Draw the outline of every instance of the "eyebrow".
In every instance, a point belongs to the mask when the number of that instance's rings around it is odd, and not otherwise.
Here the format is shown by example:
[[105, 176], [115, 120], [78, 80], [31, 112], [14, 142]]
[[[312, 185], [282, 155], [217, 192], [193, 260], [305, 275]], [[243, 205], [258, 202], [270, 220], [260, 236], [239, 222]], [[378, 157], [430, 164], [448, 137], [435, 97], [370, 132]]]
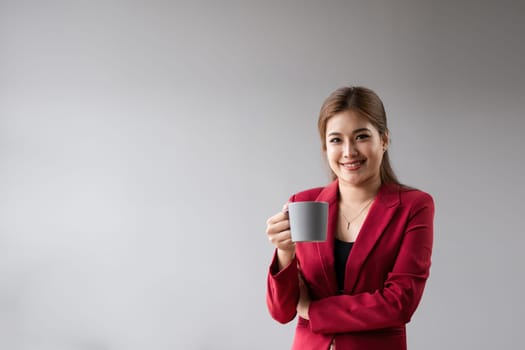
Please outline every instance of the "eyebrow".
[[[371, 130], [367, 128], [359, 128], [354, 130], [353, 130], [352, 134], [354, 134], [365, 131], [370, 132], [371, 132]], [[342, 133], [334, 131], [332, 132], [331, 132], [326, 136], [341, 135]]]

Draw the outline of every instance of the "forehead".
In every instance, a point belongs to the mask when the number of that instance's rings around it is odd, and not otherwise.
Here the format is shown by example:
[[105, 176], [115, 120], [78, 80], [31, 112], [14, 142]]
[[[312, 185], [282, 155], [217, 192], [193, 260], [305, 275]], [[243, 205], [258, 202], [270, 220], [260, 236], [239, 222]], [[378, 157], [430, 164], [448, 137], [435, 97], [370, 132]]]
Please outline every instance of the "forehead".
[[352, 110], [347, 110], [335, 114], [327, 121], [326, 130], [326, 134], [333, 132], [339, 132], [344, 133], [351, 132], [354, 130], [364, 128], [370, 129], [372, 131], [377, 131], [375, 127], [364, 117], [358, 113]]

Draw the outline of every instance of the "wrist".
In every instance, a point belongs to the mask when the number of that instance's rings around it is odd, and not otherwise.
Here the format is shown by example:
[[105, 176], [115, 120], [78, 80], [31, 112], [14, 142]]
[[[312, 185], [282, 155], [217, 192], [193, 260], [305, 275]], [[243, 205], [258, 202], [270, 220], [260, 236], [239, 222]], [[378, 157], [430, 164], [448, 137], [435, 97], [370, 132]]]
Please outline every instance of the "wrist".
[[304, 319], [309, 320], [309, 311], [310, 301], [303, 301], [298, 304], [298, 309], [297, 311], [300, 317], [301, 317]]
[[277, 255], [279, 266], [279, 270], [280, 270], [287, 266], [294, 260], [295, 256], [295, 250], [285, 250], [277, 248]]

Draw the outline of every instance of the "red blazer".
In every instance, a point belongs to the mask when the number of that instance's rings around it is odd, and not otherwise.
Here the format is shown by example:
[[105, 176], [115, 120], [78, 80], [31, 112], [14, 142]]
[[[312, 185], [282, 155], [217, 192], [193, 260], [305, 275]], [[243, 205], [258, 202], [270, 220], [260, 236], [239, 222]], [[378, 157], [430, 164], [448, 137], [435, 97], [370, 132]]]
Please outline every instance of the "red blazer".
[[327, 349], [334, 338], [337, 350], [355, 349], [378, 350], [406, 350], [405, 324], [409, 322], [421, 298], [430, 269], [433, 238], [434, 205], [431, 196], [418, 190], [406, 188], [396, 185], [382, 185], [371, 207], [347, 261], [343, 294], [338, 293], [334, 263], [334, 239], [338, 215], [338, 182], [334, 181], [325, 188], [316, 188], [293, 195], [290, 201], [325, 201], [329, 203], [328, 227], [327, 241], [318, 243], [296, 243], [296, 260], [279, 272], [275, 255], [270, 267], [267, 283], [267, 304], [272, 317], [283, 324], [295, 319], [299, 293], [298, 282], [299, 270], [307, 284], [312, 302], [309, 309], [309, 320], [298, 318], [292, 349], [305, 350]]

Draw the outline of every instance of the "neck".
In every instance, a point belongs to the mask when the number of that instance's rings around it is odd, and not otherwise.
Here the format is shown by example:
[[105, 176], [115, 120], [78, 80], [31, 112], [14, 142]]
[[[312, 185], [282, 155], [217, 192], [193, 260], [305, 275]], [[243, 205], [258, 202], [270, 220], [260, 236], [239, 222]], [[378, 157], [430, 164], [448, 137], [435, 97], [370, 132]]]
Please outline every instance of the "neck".
[[379, 177], [377, 179], [375, 178], [368, 181], [364, 184], [357, 186], [340, 181], [339, 180], [339, 185], [340, 201], [342, 204], [349, 205], [367, 202], [368, 201], [375, 197], [381, 186], [381, 181]]

